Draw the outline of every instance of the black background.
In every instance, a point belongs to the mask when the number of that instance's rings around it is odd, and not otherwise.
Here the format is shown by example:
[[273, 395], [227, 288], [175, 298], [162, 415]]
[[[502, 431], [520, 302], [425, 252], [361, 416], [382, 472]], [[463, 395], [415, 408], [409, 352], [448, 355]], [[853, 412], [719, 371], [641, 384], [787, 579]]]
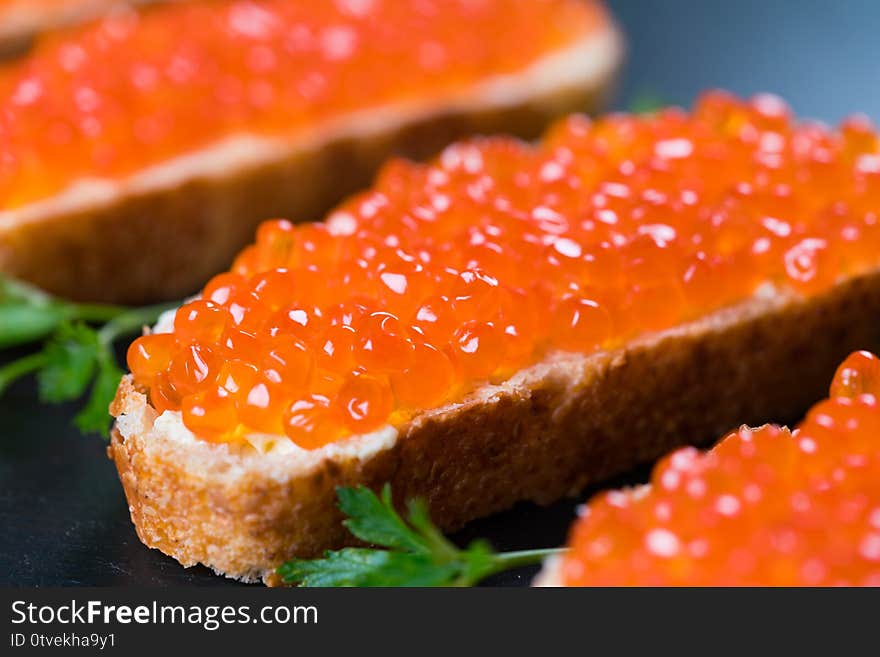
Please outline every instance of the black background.
[[[770, 90], [785, 97], [800, 115], [835, 122], [847, 114], [860, 111], [880, 121], [880, 3], [875, 0], [763, 2], [759, 0], [634, 0], [609, 2], [629, 40], [629, 55], [616, 106], [624, 110], [636, 98], [650, 96], [687, 106], [703, 88], [723, 87], [743, 95]], [[47, 407], [38, 403], [32, 381], [16, 384], [0, 402], [0, 583], [23, 585], [114, 585], [231, 584], [204, 568], [183, 569], [175, 561], [141, 545], [134, 532], [114, 467], [105, 456], [105, 445], [97, 436], [82, 437], [70, 425], [72, 406]], [[485, 536], [501, 549], [555, 546], [563, 541], [577, 502], [573, 500], [542, 509], [527, 505], [471, 525], [456, 541]], [[493, 584], [527, 585], [533, 569], [500, 575]], [[628, 481], [644, 479], [644, 472], [630, 474]], [[22, 354], [18, 352], [0, 355], [0, 362]]]

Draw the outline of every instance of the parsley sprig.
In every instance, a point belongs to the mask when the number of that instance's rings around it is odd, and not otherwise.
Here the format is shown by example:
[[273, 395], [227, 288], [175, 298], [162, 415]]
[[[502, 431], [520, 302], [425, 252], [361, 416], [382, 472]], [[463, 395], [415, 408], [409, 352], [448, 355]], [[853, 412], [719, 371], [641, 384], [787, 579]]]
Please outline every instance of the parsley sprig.
[[0, 275], [0, 349], [46, 340], [41, 350], [0, 366], [0, 397], [12, 382], [30, 373], [36, 374], [41, 401], [55, 403], [78, 399], [90, 389], [88, 400], [73, 422], [84, 433], [96, 432], [106, 436], [109, 423], [108, 408], [123, 372], [117, 364], [113, 346], [118, 339], [137, 332], [144, 326], [154, 323], [161, 313], [179, 304], [175, 303], [135, 308], [101, 304], [75, 303], [52, 296], [28, 284]]
[[294, 559], [278, 567], [278, 573], [286, 583], [312, 587], [437, 586], [471, 586], [491, 575], [509, 569], [538, 563], [548, 556], [559, 553], [561, 549], [543, 549], [496, 553], [486, 541], [474, 541], [463, 549], [449, 542], [431, 521], [424, 501], [409, 500], [407, 519], [402, 518], [393, 506], [390, 486], [386, 483], [379, 496], [366, 487], [341, 487], [337, 489], [339, 507], [347, 517], [343, 524], [356, 537], [379, 548], [355, 547], [326, 552], [323, 558], [311, 560]]
[[628, 110], [635, 114], [652, 114], [664, 108], [674, 104], [666, 98], [649, 90], [643, 89], [635, 94], [628, 106]]

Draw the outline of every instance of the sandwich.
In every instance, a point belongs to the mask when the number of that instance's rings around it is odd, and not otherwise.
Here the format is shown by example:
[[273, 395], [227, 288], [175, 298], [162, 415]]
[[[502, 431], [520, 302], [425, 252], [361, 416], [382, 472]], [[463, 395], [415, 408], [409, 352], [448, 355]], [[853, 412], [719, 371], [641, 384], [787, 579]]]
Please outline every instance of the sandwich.
[[537, 136], [551, 118], [597, 108], [607, 95], [621, 56], [621, 39], [609, 15], [598, 2], [578, 0], [490, 0], [486, 2], [311, 2], [307, 0], [201, 0], [113, 13], [99, 21], [46, 33], [25, 56], [0, 64], [0, 144], [0, 271], [76, 300], [137, 303], [191, 295], [213, 275], [227, 268], [264, 218], [283, 215], [297, 221], [317, 220], [347, 195], [367, 185], [381, 163], [393, 153], [418, 158], [431, 155], [457, 137], [474, 132], [507, 132], [528, 138]]
[[880, 363], [876, 355], [863, 351], [851, 354], [838, 369], [830, 388], [829, 397], [814, 405], [794, 431], [775, 425], [743, 427], [727, 436], [707, 454], [688, 447], [668, 455], [654, 469], [650, 485], [602, 494], [585, 506], [571, 533], [568, 551], [548, 562], [537, 581], [544, 586], [880, 586]]
[[797, 418], [822, 392], [840, 360], [856, 348], [880, 349], [880, 223], [880, 159], [877, 134], [862, 118], [849, 119], [836, 129], [796, 120], [781, 99], [764, 94], [748, 100], [711, 91], [689, 112], [673, 108], [647, 115], [571, 116], [555, 124], [535, 145], [510, 138], [480, 138], [454, 143], [426, 165], [395, 159], [384, 166], [371, 188], [337, 206], [321, 223], [296, 225], [281, 219], [264, 223], [228, 271], [213, 278], [200, 293], [132, 344], [112, 412], [116, 419], [108, 454], [115, 460], [140, 540], [188, 565], [202, 563], [231, 578], [272, 581], [275, 567], [289, 558], [314, 556], [347, 540], [333, 492], [338, 485], [391, 486], [398, 500], [424, 498], [436, 523], [446, 531], [524, 500], [547, 504], [685, 445], [700, 445], [736, 425]]

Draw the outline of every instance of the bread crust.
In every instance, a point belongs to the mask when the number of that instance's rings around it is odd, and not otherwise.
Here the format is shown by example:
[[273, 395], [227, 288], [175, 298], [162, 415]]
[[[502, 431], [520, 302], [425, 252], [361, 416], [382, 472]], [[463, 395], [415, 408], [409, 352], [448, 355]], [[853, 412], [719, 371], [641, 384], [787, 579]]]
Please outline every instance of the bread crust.
[[400, 429], [396, 441], [366, 458], [327, 457], [304, 468], [292, 457], [286, 472], [257, 455], [244, 458], [202, 441], [185, 446], [151, 429], [155, 415], [129, 377], [123, 381], [111, 411], [118, 419], [108, 451], [117, 466], [138, 535], [145, 544], [171, 555], [187, 567], [200, 562], [229, 577], [275, 583], [274, 568], [292, 556], [311, 557], [349, 541], [335, 506], [335, 486], [359, 484], [376, 487], [390, 481], [397, 501], [416, 496], [424, 497], [437, 524], [448, 531], [524, 500], [547, 504], [658, 457], [683, 444], [703, 444], [742, 423], [757, 425], [769, 420], [793, 420], [823, 394], [837, 364], [850, 350], [880, 348], [880, 272], [846, 280], [824, 294], [807, 298], [784, 292], [763, 294], [674, 329], [644, 336], [616, 350], [589, 355], [557, 355], [519, 374], [501, 386], [486, 386], [461, 403], [419, 415]]
[[[0, 58], [14, 56], [26, 50], [31, 44], [34, 38], [44, 31], [80, 22], [97, 17], [111, 10], [131, 5], [145, 4], [161, 0], [76, 0], [50, 6], [44, 6], [32, 0], [20, 0], [16, 2], [6, 2], [0, 13]], [[162, 0], [166, 2], [176, 0]]]
[[567, 82], [548, 90], [531, 93], [509, 106], [478, 95], [465, 103], [440, 106], [434, 111], [400, 112], [377, 131], [358, 135], [345, 133], [305, 144], [296, 139], [267, 161], [232, 162], [219, 174], [185, 178], [178, 183], [112, 194], [110, 199], [73, 207], [55, 207], [35, 218], [17, 210], [0, 214], [0, 270], [63, 296], [81, 300], [139, 304], [162, 299], [179, 298], [194, 292], [212, 275], [227, 268], [237, 252], [250, 241], [259, 222], [282, 215], [296, 221], [317, 220], [345, 196], [367, 186], [380, 164], [393, 154], [422, 160], [463, 135], [505, 132], [528, 139], [537, 137], [551, 119], [576, 111], [592, 112], [601, 108], [609, 94], [619, 60], [621, 46], [614, 26], [609, 23], [600, 34], [586, 36], [583, 44], [588, 50], [592, 42], [597, 56], [607, 60], [595, 66], [597, 73], [575, 83]]

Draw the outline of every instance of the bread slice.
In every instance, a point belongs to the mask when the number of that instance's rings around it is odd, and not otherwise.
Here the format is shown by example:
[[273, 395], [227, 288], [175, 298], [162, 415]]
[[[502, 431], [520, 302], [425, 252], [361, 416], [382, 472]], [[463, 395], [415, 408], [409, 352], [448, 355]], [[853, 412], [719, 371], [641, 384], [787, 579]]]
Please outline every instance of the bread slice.
[[532, 587], [553, 588], [563, 587], [560, 570], [561, 566], [561, 560], [558, 556], [554, 556], [547, 559], [544, 563], [541, 570], [532, 582]]
[[108, 453], [116, 463], [138, 534], [145, 544], [171, 555], [187, 567], [202, 562], [221, 574], [243, 580], [274, 583], [274, 569], [287, 558], [313, 556], [349, 540], [335, 505], [335, 486], [391, 482], [397, 501], [416, 496], [425, 498], [438, 525], [447, 531], [526, 499], [543, 504], [580, 492], [584, 487], [656, 458], [680, 444], [703, 444], [739, 423], [760, 424], [768, 420], [793, 419], [822, 394], [838, 363], [850, 350], [880, 348], [880, 272], [874, 271], [842, 281], [826, 292], [807, 297], [765, 285], [750, 299], [669, 330], [645, 335], [618, 349], [588, 355], [556, 354], [497, 385], [485, 385], [463, 401], [423, 413], [397, 429], [389, 427], [307, 453], [286, 440], [254, 435], [250, 444], [235, 446], [201, 441], [185, 429], [176, 411], [157, 415], [130, 377], [124, 378], [110, 412], [117, 418]]
[[348, 194], [368, 184], [380, 164], [392, 153], [420, 159], [432, 154], [457, 137], [467, 134], [505, 132], [528, 138], [536, 137], [552, 118], [574, 111], [595, 111], [606, 99], [622, 54], [621, 38], [611, 20], [605, 17], [595, 30], [560, 50], [548, 53], [523, 70], [489, 77], [443, 97], [406, 100], [315, 123], [297, 134], [274, 138], [245, 134], [230, 135], [223, 141], [116, 181], [82, 180], [54, 197], [0, 213], [0, 271], [25, 279], [51, 292], [79, 299], [134, 303], [188, 295], [228, 264], [240, 248], [250, 241], [259, 222], [271, 216], [287, 216], [300, 221], [315, 220]]

